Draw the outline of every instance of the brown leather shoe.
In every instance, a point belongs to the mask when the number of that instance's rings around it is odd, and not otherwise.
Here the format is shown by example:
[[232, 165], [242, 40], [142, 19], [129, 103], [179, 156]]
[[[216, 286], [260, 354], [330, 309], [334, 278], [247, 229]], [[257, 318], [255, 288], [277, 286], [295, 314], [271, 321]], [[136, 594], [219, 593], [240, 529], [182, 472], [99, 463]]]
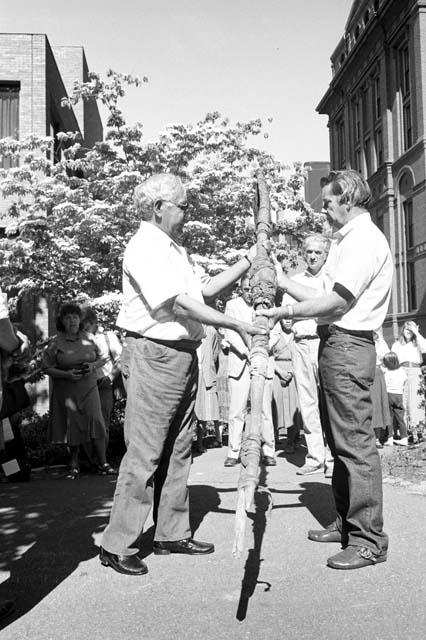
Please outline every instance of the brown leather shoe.
[[148, 573], [148, 567], [137, 554], [124, 556], [111, 553], [100, 547], [100, 553], [99, 555], [101, 564], [110, 567], [119, 573], [130, 575], [142, 575]]
[[349, 545], [344, 550], [328, 559], [327, 564], [330, 568], [345, 570], [357, 569], [377, 564], [386, 561], [387, 557], [386, 553], [379, 555], [373, 553], [369, 548]]
[[199, 542], [191, 538], [187, 538], [179, 541], [154, 541], [153, 546], [153, 552], [157, 555], [167, 555], [173, 553], [179, 553], [193, 555], [199, 555], [213, 553], [215, 549], [212, 543]]
[[319, 530], [308, 530], [308, 539], [318, 542], [327, 543], [334, 542], [338, 542], [342, 543], [342, 535], [340, 531], [336, 527], [334, 522], [325, 529]]

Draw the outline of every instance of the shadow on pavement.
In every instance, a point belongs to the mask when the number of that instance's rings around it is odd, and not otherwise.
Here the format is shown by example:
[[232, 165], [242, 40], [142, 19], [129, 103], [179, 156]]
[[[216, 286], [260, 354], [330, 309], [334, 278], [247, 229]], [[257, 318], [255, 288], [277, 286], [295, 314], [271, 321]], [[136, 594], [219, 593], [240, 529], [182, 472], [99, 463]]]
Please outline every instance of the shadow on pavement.
[[0, 585], [0, 599], [14, 599], [16, 603], [15, 614], [0, 622], [0, 630], [29, 611], [71, 574], [83, 562], [96, 556], [98, 552], [93, 540], [93, 534], [104, 526], [109, 511], [114, 481], [103, 477], [83, 476], [77, 481], [66, 480], [62, 477], [48, 477], [33, 480], [27, 484], [0, 484], [0, 547], [2, 551], [0, 569], [10, 571], [10, 578]]
[[[260, 565], [262, 561], [261, 554], [262, 543], [267, 523], [267, 513], [270, 499], [279, 494], [293, 494], [298, 497], [298, 502], [294, 504], [273, 505], [273, 509], [306, 507], [318, 521], [321, 529], [326, 526], [335, 518], [335, 511], [334, 502], [330, 486], [323, 482], [304, 482], [299, 484], [300, 489], [280, 490], [269, 488], [270, 496], [266, 493], [257, 491], [255, 495], [255, 512], [246, 514], [252, 522], [253, 540], [253, 548], [249, 549], [244, 571], [236, 617], [240, 622], [246, 618], [250, 598], [252, 597], [258, 584], [265, 585], [264, 591], [270, 591], [272, 584], [266, 581], [259, 581]], [[266, 469], [262, 466], [259, 481], [259, 486], [266, 486], [267, 474]], [[305, 535], [302, 531], [301, 535]]]

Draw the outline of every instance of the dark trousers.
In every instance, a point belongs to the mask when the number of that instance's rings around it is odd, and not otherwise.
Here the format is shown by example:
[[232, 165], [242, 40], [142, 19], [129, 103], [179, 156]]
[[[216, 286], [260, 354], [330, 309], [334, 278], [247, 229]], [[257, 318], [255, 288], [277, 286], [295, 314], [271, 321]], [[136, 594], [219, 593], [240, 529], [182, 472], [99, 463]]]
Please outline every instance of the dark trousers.
[[102, 545], [107, 551], [121, 555], [131, 555], [138, 552], [137, 542], [152, 506], [155, 525], [155, 541], [175, 541], [190, 537], [188, 492], [187, 485], [191, 462], [191, 447], [193, 436], [193, 417], [198, 377], [198, 362], [195, 350], [180, 350], [142, 338], [126, 338], [126, 345], [122, 353], [121, 364], [123, 377], [127, 380], [127, 399], [124, 432], [127, 450], [121, 464], [109, 523], [104, 533]]
[[[394, 435], [400, 435], [401, 439], [408, 436], [407, 427], [405, 421], [405, 411], [403, 403], [403, 394], [388, 393], [388, 397], [391, 416], [393, 419], [393, 423]], [[392, 437], [392, 434], [389, 435]]]
[[371, 423], [372, 405], [370, 390], [375, 374], [375, 348], [372, 339], [340, 332], [332, 326], [329, 333], [322, 338], [319, 353], [319, 369], [326, 416], [324, 427], [328, 443], [335, 461], [332, 482], [332, 486], [337, 512], [336, 526], [342, 532], [343, 540], [351, 545], [368, 547], [374, 554], [382, 554], [386, 552], [388, 544], [388, 537], [383, 531], [382, 481], [380, 458], [375, 443], [375, 434]]

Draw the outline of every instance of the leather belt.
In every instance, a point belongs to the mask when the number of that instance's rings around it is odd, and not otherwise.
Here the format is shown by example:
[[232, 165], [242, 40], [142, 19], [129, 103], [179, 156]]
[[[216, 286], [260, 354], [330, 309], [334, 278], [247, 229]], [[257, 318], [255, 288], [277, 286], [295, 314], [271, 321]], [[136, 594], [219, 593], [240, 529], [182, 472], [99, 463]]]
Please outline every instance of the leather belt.
[[130, 337], [136, 339], [143, 339], [148, 340], [157, 344], [181, 351], [194, 351], [201, 345], [201, 341], [184, 340], [174, 341], [155, 339], [144, 336], [135, 332], [130, 331], [126, 331], [125, 337]]
[[314, 335], [295, 335], [295, 338], [293, 338], [297, 341], [304, 340], [318, 340], [319, 338], [320, 337], [316, 334]]
[[408, 368], [420, 368], [421, 365], [418, 363], [411, 362], [407, 361], [405, 361], [401, 363], [400, 362], [400, 366]]
[[373, 330], [355, 330], [343, 328], [334, 324], [328, 325], [318, 325], [317, 330], [318, 334], [321, 339], [326, 339], [329, 335], [337, 333], [341, 333], [352, 336], [364, 338], [370, 341], [374, 342], [373, 334]]

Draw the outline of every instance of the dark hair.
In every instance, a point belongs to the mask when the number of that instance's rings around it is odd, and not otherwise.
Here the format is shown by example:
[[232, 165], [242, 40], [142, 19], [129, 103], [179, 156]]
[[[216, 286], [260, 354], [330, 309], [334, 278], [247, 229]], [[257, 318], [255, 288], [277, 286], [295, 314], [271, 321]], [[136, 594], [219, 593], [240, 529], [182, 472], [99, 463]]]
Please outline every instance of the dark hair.
[[385, 354], [382, 362], [385, 367], [389, 370], [395, 370], [399, 368], [400, 366], [399, 358], [395, 352], [392, 351]]
[[83, 314], [82, 321], [84, 323], [96, 324], [98, 323], [98, 319], [97, 314], [95, 310], [89, 307], [87, 307], [87, 308], [83, 310]]
[[70, 314], [74, 314], [78, 315], [80, 319], [80, 323], [79, 330], [80, 332], [82, 329], [82, 324], [81, 319], [82, 315], [81, 308], [77, 304], [70, 302], [72, 303], [65, 303], [60, 307], [58, 315], [56, 319], [56, 329], [59, 331], [64, 332], [65, 330], [62, 320], [65, 316]]
[[333, 171], [326, 177], [321, 178], [320, 182], [321, 188], [331, 184], [332, 194], [339, 197], [339, 204], [348, 204], [352, 207], [357, 206], [366, 208], [370, 201], [371, 197], [371, 190], [366, 180], [355, 170], [343, 170], [339, 171]]

